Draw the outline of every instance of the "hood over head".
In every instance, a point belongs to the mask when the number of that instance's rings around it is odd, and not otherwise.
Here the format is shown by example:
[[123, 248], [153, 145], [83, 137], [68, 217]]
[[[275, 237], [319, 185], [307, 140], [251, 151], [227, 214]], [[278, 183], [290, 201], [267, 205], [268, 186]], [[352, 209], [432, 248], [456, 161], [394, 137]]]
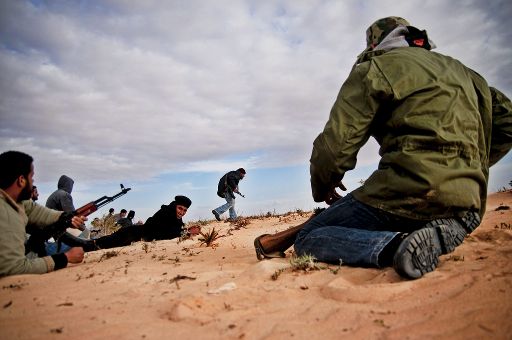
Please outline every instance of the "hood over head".
[[63, 175], [59, 178], [58, 185], [58, 189], [61, 189], [65, 191], [70, 194], [71, 194], [73, 188], [74, 182], [74, 180], [69, 177], [65, 175]]

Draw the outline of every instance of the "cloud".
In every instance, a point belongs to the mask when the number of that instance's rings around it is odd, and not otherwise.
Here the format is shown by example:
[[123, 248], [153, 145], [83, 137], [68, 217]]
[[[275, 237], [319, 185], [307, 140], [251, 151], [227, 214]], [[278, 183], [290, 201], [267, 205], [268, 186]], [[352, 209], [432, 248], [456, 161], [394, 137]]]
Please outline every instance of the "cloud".
[[[0, 5], [0, 91], [0, 142], [4, 149], [16, 149], [28, 152], [35, 157], [40, 181], [54, 180], [56, 173], [74, 173], [75, 177], [95, 181], [123, 178], [137, 180], [154, 178], [163, 173], [194, 170], [219, 171], [244, 162], [249, 167], [271, 167], [307, 164], [313, 140], [323, 127], [341, 84], [348, 74], [357, 54], [364, 48], [364, 31], [371, 22], [386, 15], [402, 15], [420, 28], [426, 28], [439, 47], [438, 52], [451, 54], [469, 64], [508, 94], [512, 94], [511, 51], [506, 42], [511, 32], [505, 30], [511, 7], [505, 2], [494, 2], [489, 9], [479, 2], [455, 1], [439, 1], [404, 1], [398, 6], [396, 1], [361, 2], [357, 1], [298, 1], [163, 2], [157, 1], [127, 2], [123, 1], [53, 2], [3, 1]], [[373, 144], [359, 154], [360, 165], [377, 162], [377, 145]]]

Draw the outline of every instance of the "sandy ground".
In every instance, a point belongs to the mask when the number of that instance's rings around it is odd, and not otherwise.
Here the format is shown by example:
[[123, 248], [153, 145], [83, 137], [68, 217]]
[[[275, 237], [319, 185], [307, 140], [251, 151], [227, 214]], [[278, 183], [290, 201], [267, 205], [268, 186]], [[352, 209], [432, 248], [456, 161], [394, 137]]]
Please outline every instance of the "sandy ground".
[[289, 216], [252, 219], [248, 225], [234, 231], [229, 223], [217, 222], [204, 226], [203, 231], [215, 227], [224, 237], [219, 238], [215, 247], [200, 246], [198, 237], [179, 243], [175, 240], [147, 243], [139, 242], [127, 247], [88, 253], [84, 263], [46, 275], [20, 275], [0, 279], [0, 339], [304, 339], [512, 339], [512, 211], [500, 207], [512, 207], [512, 191], [490, 194], [487, 213], [482, 225], [454, 252], [442, 257], [438, 269], [418, 280], [406, 280], [397, 275], [393, 269], [368, 269], [322, 265], [324, 269], [309, 271], [292, 271], [289, 263], [291, 248], [286, 259], [257, 261], [253, 246], [253, 239], [260, 234], [280, 231], [305, 221], [309, 215], [295, 213]]

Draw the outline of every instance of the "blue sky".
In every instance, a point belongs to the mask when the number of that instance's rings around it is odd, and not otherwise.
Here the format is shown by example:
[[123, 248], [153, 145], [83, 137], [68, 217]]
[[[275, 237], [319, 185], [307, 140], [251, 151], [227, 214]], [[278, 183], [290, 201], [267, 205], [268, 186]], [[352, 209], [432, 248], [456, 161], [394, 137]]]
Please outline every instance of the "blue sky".
[[[247, 198], [237, 198], [237, 210], [244, 215], [300, 209], [309, 210], [320, 205], [312, 201], [309, 183], [309, 158], [313, 140], [323, 127], [340, 88], [357, 56], [365, 48], [365, 29], [376, 19], [391, 15], [403, 16], [420, 29], [425, 29], [437, 46], [436, 51], [458, 59], [484, 76], [490, 84], [512, 97], [512, 40], [509, 19], [512, 15], [512, 6], [509, 1], [445, 0], [315, 1], [198, 1], [29, 1], [8, 0], [0, 2], [0, 142], [2, 151], [13, 149], [27, 152], [35, 158], [36, 184], [40, 189], [42, 204], [55, 188], [60, 175], [65, 174], [76, 180], [73, 195], [77, 207], [104, 195], [113, 195], [119, 191], [119, 182], [133, 190], [93, 216], [102, 215], [110, 207], [136, 210], [136, 219], [144, 220], [179, 194], [185, 194], [194, 201], [185, 220], [212, 218], [210, 210], [224, 202], [215, 195], [218, 178], [228, 171], [243, 167], [249, 172], [239, 187]], [[344, 182], [351, 191], [376, 168], [379, 159], [376, 142], [371, 142], [359, 152], [357, 168], [347, 174]], [[489, 191], [495, 191], [512, 181], [512, 157], [510, 153], [491, 170]]]

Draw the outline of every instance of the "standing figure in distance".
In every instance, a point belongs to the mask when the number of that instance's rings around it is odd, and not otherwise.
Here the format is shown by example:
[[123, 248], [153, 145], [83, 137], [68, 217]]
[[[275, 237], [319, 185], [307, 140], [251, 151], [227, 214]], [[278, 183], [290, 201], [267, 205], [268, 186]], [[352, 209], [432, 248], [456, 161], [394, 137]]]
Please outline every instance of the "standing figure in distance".
[[238, 189], [238, 185], [239, 181], [245, 177], [246, 171], [242, 168], [227, 173], [219, 179], [217, 194], [220, 197], [226, 200], [225, 204], [216, 208], [212, 212], [216, 219], [219, 221], [221, 220], [220, 215], [222, 215], [225, 211], [229, 210], [229, 220], [233, 221], [236, 220], [237, 216], [235, 209], [235, 197], [234, 193], [241, 194]]

